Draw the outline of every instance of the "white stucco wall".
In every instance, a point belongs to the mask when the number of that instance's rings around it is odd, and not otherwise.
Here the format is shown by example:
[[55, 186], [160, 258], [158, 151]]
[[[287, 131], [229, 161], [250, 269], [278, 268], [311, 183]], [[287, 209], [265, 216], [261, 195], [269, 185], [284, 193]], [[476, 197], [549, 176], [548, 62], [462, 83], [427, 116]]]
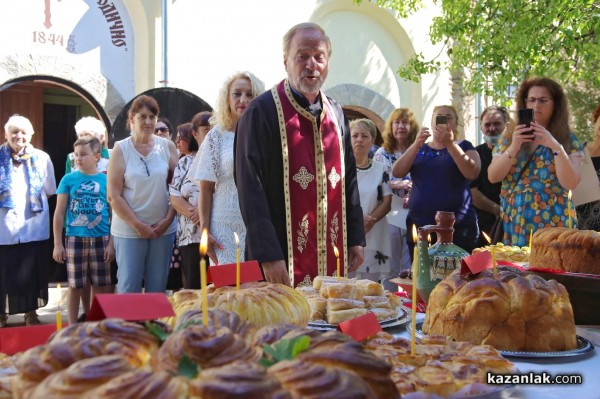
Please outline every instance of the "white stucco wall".
[[[222, 0], [216, 1], [166, 0], [168, 84], [160, 82], [165, 78], [162, 52], [163, 0], [49, 0], [53, 28], [43, 28], [45, 2], [37, 0], [0, 0], [0, 22], [10, 34], [0, 37], [0, 84], [16, 77], [40, 74], [60, 77], [72, 81], [93, 95], [113, 120], [119, 108], [140, 92], [165, 85], [185, 89], [214, 105], [219, 90], [226, 77], [237, 70], [250, 70], [269, 88], [285, 76], [282, 52], [282, 36], [290, 27], [299, 22], [312, 21], [322, 25], [332, 40], [333, 51], [328, 79], [324, 88], [343, 105], [372, 112], [384, 120], [395, 107], [407, 107], [413, 110], [422, 124], [429, 125], [433, 105], [451, 102], [450, 78], [446, 72], [427, 75], [418, 83], [403, 81], [396, 73], [397, 68], [417, 51], [428, 57], [439, 54], [440, 46], [432, 46], [428, 37], [430, 22], [436, 11], [430, 0], [425, 1], [428, 7], [404, 20], [399, 20], [390, 12], [368, 1], [356, 6], [352, 0]], [[97, 7], [113, 3], [122, 15], [127, 37], [126, 49], [112, 45], [106, 22], [98, 18]], [[77, 31], [75, 52], [68, 52], [66, 47], [43, 45], [31, 41], [33, 31], [61, 32], [66, 40], [73, 31]], [[21, 15], [31, 15], [24, 24]]]

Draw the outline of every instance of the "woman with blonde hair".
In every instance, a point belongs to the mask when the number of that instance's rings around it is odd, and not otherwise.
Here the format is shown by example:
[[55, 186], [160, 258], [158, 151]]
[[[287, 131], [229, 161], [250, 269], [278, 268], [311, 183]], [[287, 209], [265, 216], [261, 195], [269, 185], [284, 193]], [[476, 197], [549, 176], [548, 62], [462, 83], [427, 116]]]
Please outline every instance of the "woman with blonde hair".
[[390, 262], [391, 272], [382, 282], [384, 288], [393, 291], [397, 290], [397, 285], [388, 281], [393, 278], [397, 278], [402, 272], [409, 273], [411, 265], [406, 238], [406, 218], [408, 211], [407, 206], [408, 194], [412, 186], [409, 174], [398, 178], [391, 176], [392, 164], [406, 151], [409, 146], [413, 144], [420, 129], [413, 112], [407, 108], [398, 108], [391, 113], [386, 122], [383, 132], [383, 144], [374, 155], [374, 160], [384, 164], [390, 176], [388, 184], [392, 192], [392, 200], [391, 211], [388, 215], [389, 231], [392, 249], [392, 254]]
[[[432, 118], [432, 133], [426, 128], [421, 129], [415, 141], [395, 163], [392, 171], [394, 176], [401, 177], [410, 172], [413, 185], [408, 203], [407, 230], [411, 231], [414, 224], [417, 228], [427, 225], [435, 224], [435, 215], [437, 211], [455, 212], [454, 243], [469, 252], [478, 246], [479, 233], [476, 212], [471, 199], [470, 182], [478, 176], [480, 171], [480, 157], [471, 142], [460, 139], [458, 115], [455, 107], [448, 105], [434, 107]], [[410, 251], [414, 246], [412, 234], [407, 234], [407, 240]], [[428, 137], [432, 137], [431, 141], [426, 143]]]
[[[209, 234], [209, 244], [207, 253], [211, 260], [212, 264], [234, 263], [236, 259], [236, 247], [244, 249], [246, 231], [239, 207], [238, 196], [233, 174], [234, 168], [234, 144], [236, 124], [252, 99], [262, 91], [262, 86], [250, 72], [237, 72], [228, 78], [220, 91], [211, 123], [214, 127], [207, 135], [199, 153], [199, 161], [195, 177], [198, 181], [199, 189], [198, 212], [200, 220], [200, 231], [207, 227]], [[239, 238], [239, 243], [235, 243], [235, 232]]]

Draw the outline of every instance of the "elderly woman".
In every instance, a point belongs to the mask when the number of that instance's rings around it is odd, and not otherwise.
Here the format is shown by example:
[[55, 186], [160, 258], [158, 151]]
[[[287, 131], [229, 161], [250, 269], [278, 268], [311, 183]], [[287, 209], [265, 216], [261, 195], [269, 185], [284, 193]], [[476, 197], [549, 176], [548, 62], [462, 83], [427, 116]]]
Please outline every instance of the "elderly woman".
[[352, 148], [356, 160], [358, 185], [360, 196], [360, 202], [363, 212], [363, 220], [366, 237], [366, 246], [364, 250], [364, 261], [357, 271], [349, 273], [349, 277], [357, 277], [363, 279], [368, 279], [378, 282], [390, 275], [390, 265], [391, 249], [388, 223], [386, 217], [391, 208], [392, 194], [388, 185], [389, 175], [385, 166], [377, 161], [369, 159], [368, 155], [377, 134], [377, 129], [374, 123], [368, 119], [359, 119], [350, 122], [350, 132]]
[[[103, 122], [94, 117], [88, 117], [90, 116], [81, 118], [75, 125], [75, 129], [78, 140], [85, 137], [95, 137], [102, 143], [101, 152], [101, 157], [97, 165], [98, 171], [106, 174], [108, 166], [110, 154], [104, 144], [106, 140], [106, 128]], [[65, 167], [65, 175], [74, 171], [78, 170], [75, 160], [74, 151], [68, 154]]]
[[[382, 282], [383, 287], [390, 291], [396, 291], [398, 287], [389, 279], [396, 278], [403, 272], [408, 275], [411, 267], [410, 256], [406, 242], [406, 217], [408, 213], [407, 204], [407, 196], [412, 186], [412, 182], [409, 175], [399, 178], [391, 177], [388, 185], [393, 190], [391, 212], [387, 215], [392, 252], [390, 262], [390, 274]], [[413, 143], [419, 131], [419, 126], [412, 111], [407, 108], [398, 108], [391, 113], [386, 122], [383, 134], [383, 146], [376, 151], [373, 159], [380, 162], [386, 166], [386, 170], [390, 172], [394, 163]]]
[[[568, 191], [576, 187], [580, 179], [580, 171], [583, 158], [583, 146], [571, 131], [569, 124], [569, 114], [567, 98], [561, 86], [550, 78], [533, 78], [522, 82], [516, 94], [517, 109], [532, 108], [534, 120], [529, 127], [519, 122], [515, 129], [504, 133], [499, 144], [495, 149], [493, 159], [487, 173], [491, 183], [502, 182], [501, 193], [501, 204], [504, 215], [504, 240], [506, 244], [522, 246], [527, 245], [530, 232], [548, 226], [568, 226], [570, 217], [568, 213]], [[576, 217], [572, 214], [572, 225], [576, 227]]]
[[[480, 158], [472, 143], [466, 140], [460, 140], [458, 128], [458, 115], [454, 107], [447, 105], [435, 106], [432, 117], [433, 133], [424, 128], [419, 132], [415, 141], [395, 163], [392, 172], [395, 177], [401, 177], [410, 172], [413, 184], [408, 205], [407, 228], [411, 232], [413, 224], [418, 227], [435, 224], [435, 215], [437, 211], [454, 212], [456, 219], [454, 227], [454, 243], [469, 252], [478, 246], [479, 233], [476, 212], [471, 200], [470, 182], [479, 176], [480, 169]], [[412, 234], [407, 234], [407, 240], [411, 253], [414, 246]], [[425, 142], [432, 135], [432, 140], [426, 144]]]
[[167, 187], [178, 160], [177, 153], [173, 141], [154, 135], [159, 109], [156, 99], [146, 95], [141, 95], [134, 100], [128, 112], [128, 122], [133, 132], [131, 136], [116, 143], [112, 152], [107, 176], [108, 188], [108, 198], [113, 210], [111, 230], [114, 240], [118, 270], [117, 293], [141, 292], [143, 280], [145, 292], [163, 292], [166, 286], [176, 227], [174, 221], [175, 211], [170, 205]]
[[209, 244], [208, 253], [212, 264], [234, 263], [236, 259], [236, 245], [234, 233], [239, 236], [239, 247], [244, 249], [246, 231], [239, 207], [238, 196], [233, 174], [234, 139], [237, 122], [252, 99], [260, 93], [257, 79], [248, 72], [238, 72], [227, 79], [220, 92], [213, 118], [215, 127], [209, 132], [202, 146], [196, 177], [198, 181], [200, 193], [199, 210], [201, 231], [206, 227], [209, 232]]
[[8, 120], [5, 126], [5, 137], [7, 142], [0, 146], [0, 327], [5, 327], [7, 322], [7, 314], [25, 313], [25, 325], [40, 324], [35, 309], [46, 305], [48, 300], [48, 268], [50, 256], [47, 245], [50, 233], [48, 197], [56, 193], [56, 184], [53, 165], [47, 153], [33, 147], [31, 140], [34, 130], [30, 121], [23, 116], [13, 115]]

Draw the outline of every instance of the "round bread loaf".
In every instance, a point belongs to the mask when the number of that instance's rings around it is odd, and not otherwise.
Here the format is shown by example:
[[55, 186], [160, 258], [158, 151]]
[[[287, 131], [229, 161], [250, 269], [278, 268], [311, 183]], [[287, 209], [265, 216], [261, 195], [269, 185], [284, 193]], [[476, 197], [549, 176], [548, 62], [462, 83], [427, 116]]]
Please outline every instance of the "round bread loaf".
[[551, 227], [538, 230], [533, 237], [529, 262], [530, 267], [536, 267], [560, 270], [571, 272], [581, 273], [600, 274], [600, 233], [592, 230], [583, 230], [571, 229], [560, 227]]
[[310, 307], [302, 294], [290, 287], [280, 284], [275, 284], [263, 282], [242, 283], [240, 291], [233, 287], [223, 287], [217, 288], [209, 299], [209, 307], [236, 312], [241, 319], [249, 321], [259, 327], [267, 325], [282, 323], [288, 323], [300, 326], [307, 326], [310, 315]]
[[576, 334], [573, 313], [568, 294], [564, 286], [553, 280], [547, 281], [536, 275], [524, 274], [511, 268], [499, 268], [496, 275], [489, 269], [468, 278], [462, 277], [458, 269], [437, 285], [431, 293], [423, 326], [423, 332], [427, 334], [438, 334], [450, 337], [455, 340], [469, 342], [473, 344], [489, 344], [500, 350], [515, 351], [561, 351], [576, 348]]

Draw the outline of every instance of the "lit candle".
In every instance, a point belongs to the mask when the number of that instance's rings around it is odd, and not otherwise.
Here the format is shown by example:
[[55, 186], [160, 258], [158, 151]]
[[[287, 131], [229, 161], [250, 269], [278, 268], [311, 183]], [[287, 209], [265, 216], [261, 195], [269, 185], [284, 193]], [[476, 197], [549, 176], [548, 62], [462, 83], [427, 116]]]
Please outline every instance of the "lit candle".
[[572, 228], [572, 221], [571, 208], [571, 204], [572, 192], [573, 191], [569, 190], [568, 195], [568, 228]]
[[240, 256], [239, 239], [238, 234], [234, 231], [234, 236], [236, 244], [236, 290], [240, 290]]
[[417, 290], [418, 268], [418, 248], [417, 241], [418, 239], [416, 226], [414, 224], [412, 230], [414, 246], [413, 259], [412, 282], [412, 314], [411, 323], [413, 332], [411, 338], [411, 355], [415, 357], [416, 349], [416, 320], [417, 308], [416, 306], [418, 298]]
[[201, 284], [202, 306], [202, 316], [203, 325], [206, 326], [208, 325], [208, 314], [207, 291], [207, 274], [205, 256], [207, 251], [208, 241], [208, 236], [207, 229], [204, 227], [201, 237], [199, 249], [201, 258], [200, 262]]
[[340, 265], [339, 252], [336, 246], [334, 246], [334, 253], [336, 257], [336, 265], [337, 277], [337, 281], [340, 281]]
[[530, 231], [529, 244], [528, 242], [529, 246], [529, 250], [531, 251], [532, 244], [533, 238], [533, 229], [531, 229]]
[[495, 247], [496, 246], [492, 245], [492, 240], [486, 233], [482, 231], [482, 233], [487, 242], [490, 244], [491, 250], [490, 250], [492, 258], [493, 273], [496, 274], [497, 272], [497, 268], [495, 254]]
[[61, 304], [61, 299], [62, 295], [61, 288], [60, 284], [57, 284], [57, 289], [59, 297], [58, 300], [58, 309], [56, 313], [56, 327], [57, 331], [61, 330], [62, 328], [62, 323]]

